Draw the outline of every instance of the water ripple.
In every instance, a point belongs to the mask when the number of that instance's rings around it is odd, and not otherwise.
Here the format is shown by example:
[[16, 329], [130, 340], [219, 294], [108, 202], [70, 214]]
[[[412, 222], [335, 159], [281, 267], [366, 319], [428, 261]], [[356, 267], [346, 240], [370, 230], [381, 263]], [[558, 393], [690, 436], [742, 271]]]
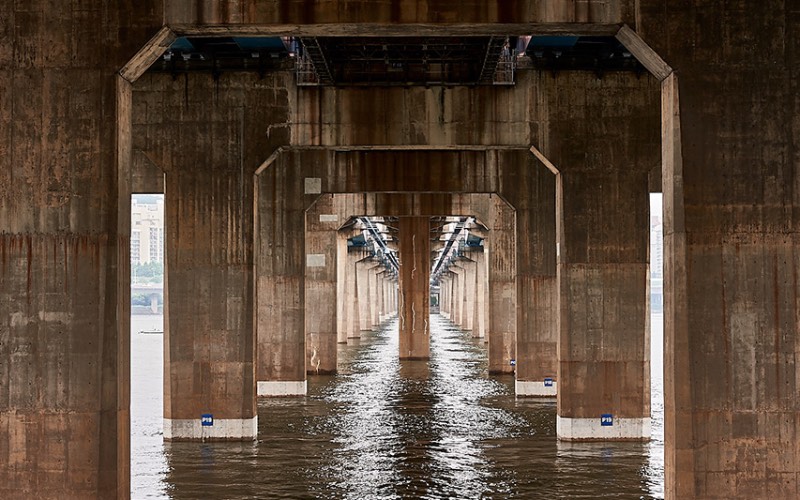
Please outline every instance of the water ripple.
[[[341, 346], [339, 375], [310, 378], [308, 398], [267, 399], [259, 402], [259, 442], [254, 444], [220, 443], [175, 443], [162, 445], [160, 431], [144, 430], [134, 436], [144, 444], [134, 446], [134, 498], [323, 498], [360, 499], [543, 498], [663, 498], [663, 430], [662, 403], [654, 401], [654, 441], [648, 444], [626, 443], [559, 443], [555, 437], [555, 400], [515, 399], [513, 391], [513, 377], [488, 377], [485, 345], [437, 315], [431, 317], [431, 361], [399, 361], [397, 323], [392, 321], [376, 332], [366, 332], [359, 345]], [[654, 377], [653, 384], [660, 390], [661, 380]], [[157, 420], [151, 415], [148, 426]]]

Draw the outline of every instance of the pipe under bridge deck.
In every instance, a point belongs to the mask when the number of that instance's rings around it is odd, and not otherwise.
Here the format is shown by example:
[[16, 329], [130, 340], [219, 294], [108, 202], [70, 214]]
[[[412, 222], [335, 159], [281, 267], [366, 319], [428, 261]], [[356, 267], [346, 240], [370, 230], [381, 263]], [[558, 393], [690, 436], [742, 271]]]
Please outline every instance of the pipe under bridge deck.
[[164, 373], [163, 438], [169, 441], [258, 440], [258, 397], [307, 395], [308, 378], [337, 373], [337, 347], [397, 319], [399, 359], [428, 359], [431, 306], [486, 347], [489, 377], [513, 377], [517, 397], [556, 398], [555, 441], [645, 441], [651, 438], [649, 192], [663, 192], [664, 265], [665, 498], [796, 498], [800, 492], [799, 322], [800, 128], [800, 18], [791, 3], [669, 2], [658, 0], [461, 0], [195, 1], [83, 2], [54, 9], [52, 1], [3, 2], [0, 39], [0, 498], [130, 498], [130, 331], [131, 289], [131, 194], [160, 192], [165, 195]]

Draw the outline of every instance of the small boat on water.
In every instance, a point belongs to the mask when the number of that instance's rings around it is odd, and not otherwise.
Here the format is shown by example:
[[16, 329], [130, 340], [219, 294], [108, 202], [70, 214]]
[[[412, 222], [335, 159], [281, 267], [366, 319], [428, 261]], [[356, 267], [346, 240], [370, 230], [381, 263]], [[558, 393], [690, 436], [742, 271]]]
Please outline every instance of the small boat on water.
[[137, 333], [142, 334], [163, 334], [163, 330], [162, 330], [154, 328], [150, 329], [141, 330]]

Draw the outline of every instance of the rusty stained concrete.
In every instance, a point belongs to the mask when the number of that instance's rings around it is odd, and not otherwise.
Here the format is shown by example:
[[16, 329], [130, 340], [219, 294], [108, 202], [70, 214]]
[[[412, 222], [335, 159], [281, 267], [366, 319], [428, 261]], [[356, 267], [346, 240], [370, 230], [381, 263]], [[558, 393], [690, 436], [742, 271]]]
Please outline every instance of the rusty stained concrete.
[[287, 118], [288, 83], [279, 74], [265, 80], [224, 74], [219, 80], [180, 78], [173, 80], [146, 75], [136, 83], [133, 119], [134, 146], [165, 174], [167, 225], [167, 299], [165, 403], [165, 419], [182, 420], [196, 419], [198, 414], [211, 413], [220, 419], [251, 419], [255, 417], [255, 339], [253, 331], [252, 224], [253, 173], [274, 146], [288, 141]]
[[[363, 0], [323, 2], [168, 2], [166, 19], [181, 23], [247, 22], [255, 34], [258, 22], [377, 22], [378, 27], [350, 26], [354, 33], [393, 28], [392, 19], [425, 23], [467, 22], [449, 29], [476, 30], [472, 22], [628, 22], [677, 71], [663, 83], [666, 271], [666, 437], [667, 497], [795, 497], [798, 490], [798, 400], [795, 386], [798, 300], [797, 176], [798, 153], [797, 30], [800, 19], [782, 2], [756, 9], [736, 3], [692, 6], [655, 0], [633, 2], [509, 2], [500, 10], [495, 2], [383, 2], [376, 11]], [[114, 74], [162, 23], [161, 2], [101, 6], [98, 1], [76, 9], [55, 10], [37, 0], [21, 6], [7, 6], [0, 21], [0, 88], [11, 90], [0, 93], [0, 227], [5, 255], [17, 265], [3, 269], [4, 290], [12, 300], [0, 302], [0, 333], [14, 342], [34, 344], [31, 332], [49, 329], [48, 318], [91, 310], [85, 321], [64, 323], [69, 336], [103, 343], [89, 354], [103, 370], [102, 389], [92, 374], [71, 372], [68, 385], [88, 403], [79, 423], [68, 422], [51, 432], [69, 444], [59, 451], [20, 444], [41, 442], [46, 414], [70, 415], [72, 410], [45, 399], [31, 405], [12, 403], [24, 393], [26, 379], [9, 378], [7, 403], [0, 388], [0, 428], [15, 439], [0, 440], [0, 487], [4, 496], [76, 497], [127, 496], [127, 436], [126, 321], [116, 299], [125, 299], [126, 272], [116, 263], [126, 261], [128, 240], [123, 203], [129, 195], [127, 163], [115, 164], [114, 122], [130, 111], [123, 102], [115, 109]], [[63, 296], [62, 284], [27, 287], [29, 273], [50, 275], [45, 247], [72, 248], [72, 240], [87, 240], [89, 251], [68, 254], [77, 267], [96, 266], [99, 277], [91, 285], [77, 284], [77, 273], [65, 279], [83, 288], [61, 304], [52, 297]], [[558, 154], [546, 145], [554, 139], [545, 120], [525, 135], [559, 165]], [[55, 369], [29, 352], [17, 351], [18, 362], [31, 361], [34, 371], [46, 380]], [[12, 322], [22, 296], [42, 305], [21, 323]], [[82, 349], [66, 342], [57, 346], [57, 355], [69, 360]], [[627, 100], [635, 94], [607, 90], [625, 113]], [[357, 144], [374, 132], [347, 132]], [[30, 252], [12, 249], [27, 238], [31, 238]], [[0, 365], [11, 366], [9, 354], [0, 349]], [[88, 439], [97, 441], [98, 447], [79, 447]], [[629, 132], [650, 137], [644, 126]], [[168, 165], [149, 155], [147, 159], [165, 169]], [[426, 134], [419, 144], [435, 140]], [[118, 146], [127, 148], [124, 133]]]
[[[306, 332], [306, 365], [308, 374], [333, 373], [336, 368], [336, 343], [347, 342], [342, 331], [337, 335], [325, 329], [340, 322], [348, 321], [350, 313], [360, 319], [360, 330], [370, 330], [379, 326], [387, 316], [396, 314], [398, 305], [397, 283], [386, 281], [384, 269], [365, 252], [354, 252], [346, 256], [351, 262], [353, 275], [340, 276], [341, 259], [331, 264], [333, 249], [330, 245], [334, 237], [346, 242], [337, 228], [352, 216], [424, 216], [428, 217], [458, 214], [478, 214], [480, 218], [491, 219], [490, 211], [494, 209], [493, 196], [488, 194], [377, 193], [346, 194], [325, 194], [318, 197], [306, 211], [305, 224], [306, 271], [305, 278], [306, 302], [316, 304], [328, 300], [338, 304], [336, 309], [342, 316], [333, 316], [333, 310], [325, 305], [304, 309]], [[331, 275], [336, 275], [338, 280], [348, 280], [355, 289], [354, 294], [342, 296], [338, 290], [347, 283], [338, 284], [334, 293]], [[510, 356], [513, 351], [509, 335], [494, 338], [503, 344], [488, 347]], [[486, 283], [481, 289], [485, 301], [488, 283], [486, 258], [481, 254], [484, 269], [481, 277]], [[497, 371], [507, 370], [509, 357], [497, 356]], [[480, 310], [485, 334], [488, 304]], [[327, 292], [320, 294], [312, 290], [321, 286], [329, 287]], [[509, 308], [497, 314], [513, 318]], [[350, 302], [355, 312], [342, 312]], [[361, 335], [358, 330], [351, 334], [353, 339]], [[502, 254], [498, 253], [498, 262], [504, 262]], [[339, 324], [338, 328], [345, 328], [346, 324]]]
[[[559, 434], [564, 439], [595, 439], [603, 433], [599, 421], [600, 414], [613, 414], [615, 419], [650, 419], [650, 353], [647, 291], [649, 215], [648, 176], [656, 159], [651, 147], [660, 97], [649, 81], [610, 76], [601, 81], [584, 72], [560, 76], [562, 85], [550, 89], [546, 97], [549, 114], [549, 139], [546, 149], [549, 159], [559, 168], [556, 215], [558, 223], [559, 336], [558, 415], [560, 419], [588, 419], [597, 429]], [[649, 439], [649, 423], [645, 428], [622, 436], [629, 439]], [[613, 93], [625, 93], [631, 95], [625, 107], [620, 107]]]
[[[440, 278], [440, 313], [445, 317], [465, 330], [471, 331], [474, 338], [486, 338], [486, 323], [488, 314], [489, 300], [487, 292], [489, 287], [488, 282], [487, 251], [479, 250], [472, 250], [445, 271]], [[463, 304], [463, 315], [458, 317], [457, 306]], [[460, 285], [460, 278], [465, 281], [464, 286]], [[485, 244], [488, 249], [488, 240]]]
[[120, 193], [126, 193], [125, 171], [117, 171], [116, 120], [130, 110], [116, 107], [117, 82], [116, 71], [162, 22], [148, 10], [154, 3], [103, 5], [98, 2], [55, 10], [50, 2], [33, 0], [25, 3], [3, 2], [0, 20], [0, 267], [0, 496], [8, 499], [37, 497], [46, 498], [128, 497], [129, 493], [129, 386], [127, 361], [129, 322], [126, 289], [129, 234], [124, 223], [129, 204], [118, 203]]
[[800, 21], [794, 5], [777, 3], [763, 10], [720, 4], [703, 17], [671, 5], [646, 2], [640, 7], [644, 38], [679, 72], [664, 83], [663, 101], [665, 248], [665, 431], [666, 494], [671, 498], [701, 497], [796, 498], [800, 492], [800, 403], [797, 370], [800, 348], [799, 226], [800, 216], [800, 94], [797, 89]]
[[[362, 33], [363, 28], [357, 24], [367, 23], [382, 26], [404, 23], [419, 24], [460, 25], [498, 23], [540, 23], [555, 24], [588, 23], [604, 24], [635, 23], [635, 2], [631, 0], [589, 0], [577, 2], [573, 0], [505, 0], [500, 2], [483, 0], [469, 0], [458, 2], [447, 0], [346, 0], [335, 1], [289, 0], [262, 1], [252, 0], [203, 0], [199, 2], [184, 0], [166, 0], [165, 5], [165, 20], [167, 24], [184, 25], [222, 25], [236, 29], [237, 25], [332, 25], [328, 29], [335, 29], [337, 24], [348, 25], [348, 32]], [[460, 34], [469, 34], [468, 30]]]
[[400, 262], [399, 277], [399, 359], [414, 360], [428, 360], [430, 356], [430, 268], [431, 222], [430, 217], [400, 217], [398, 221], [399, 257]]
[[[304, 193], [306, 179], [321, 179], [320, 190], [328, 193], [379, 192], [372, 198], [389, 204], [373, 213], [387, 215], [392, 207], [397, 207], [398, 198], [385, 191], [410, 192], [433, 189], [445, 194], [453, 191], [491, 193], [500, 182], [512, 196], [516, 178], [520, 180], [530, 172], [535, 172], [535, 161], [527, 150], [455, 152], [447, 151], [332, 151], [321, 149], [286, 149], [259, 173], [259, 194], [257, 204], [261, 239], [272, 244], [257, 243], [256, 248], [261, 253], [256, 266], [259, 281], [268, 291], [277, 286], [282, 287], [279, 295], [269, 293], [262, 295], [272, 301], [269, 306], [259, 304], [259, 349], [270, 356], [259, 363], [259, 380], [304, 381], [305, 369], [292, 361], [302, 352], [303, 330], [299, 328], [275, 327], [278, 322], [294, 319], [284, 308], [275, 308], [273, 297], [299, 304], [297, 314], [302, 317], [304, 309], [298, 276], [302, 272], [304, 257], [292, 249], [293, 258], [285, 260], [286, 252], [276, 252], [275, 248], [295, 249], [301, 243], [302, 231], [288, 229], [302, 227], [305, 204], [314, 202], [315, 193]], [[515, 357], [516, 308], [514, 211], [498, 197], [493, 197], [491, 211], [496, 220], [489, 223], [494, 231], [489, 277], [492, 300], [489, 323], [490, 370], [495, 373], [512, 373], [511, 361]], [[430, 210], [437, 215], [454, 213], [448, 195], [429, 198]], [[457, 170], [472, 169], [485, 172], [483, 178], [457, 174]], [[285, 242], [279, 243], [262, 236], [269, 233]], [[444, 179], [462, 179], [463, 186], [458, 186]], [[375, 164], [385, 168], [376, 176]], [[281, 350], [294, 350], [294, 354], [281, 354]], [[343, 214], [365, 213], [360, 209]], [[285, 193], [279, 197], [271, 193]]]
[[[275, 75], [267, 82], [256, 85], [255, 95], [271, 85], [275, 85], [275, 96], [271, 103], [254, 102], [271, 110], [271, 116], [292, 116], [290, 124], [270, 124], [265, 128], [270, 138], [273, 130], [278, 130], [280, 138], [294, 143], [419, 145], [428, 143], [450, 147], [454, 144], [489, 144], [506, 141], [510, 144], [547, 143], [546, 123], [549, 103], [545, 97], [547, 90], [558, 86], [563, 76], [554, 77], [534, 72], [520, 73], [520, 84], [514, 89], [495, 89], [483, 87], [475, 89], [427, 89], [420, 87], [397, 89], [288, 89], [286, 82], [292, 77]], [[516, 341], [531, 346], [521, 351], [534, 357], [529, 360], [523, 355], [518, 362], [517, 372], [519, 380], [540, 380], [554, 375], [555, 323], [551, 316], [555, 283], [553, 204], [552, 174], [549, 190], [517, 183], [521, 180], [510, 176], [506, 190], [520, 189], [513, 195], [518, 203], [525, 204], [530, 198], [541, 204], [548, 200], [550, 208], [541, 205], [530, 212], [538, 224], [524, 231], [534, 238], [536, 252], [543, 255], [519, 255], [525, 277], [517, 283], [518, 293], [529, 305], [518, 309], [520, 316], [517, 322], [530, 328], [518, 334]], [[180, 99], [197, 80], [201, 87], [210, 85], [210, 76], [190, 76], [181, 84], [171, 84], [172, 99]], [[636, 78], [625, 74], [607, 88], [627, 85], [655, 93], [656, 89], [651, 79], [643, 78], [633, 85], [625, 83]], [[646, 111], [647, 120], [651, 120], [653, 133], [648, 138], [657, 141], [655, 122], [657, 112], [655, 108]], [[386, 127], [374, 127], [375, 116], [387, 117]], [[333, 136], [327, 132], [315, 133], [313, 123], [339, 135]], [[650, 155], [656, 167], [659, 161], [655, 146]], [[485, 122], [473, 119], [475, 115], [490, 116]], [[503, 356], [513, 359], [511, 349], [505, 349]], [[605, 95], [620, 98], [620, 94], [606, 90]], [[631, 114], [641, 111], [640, 107], [629, 106]], [[159, 138], [141, 142], [156, 142], [155, 150], [159, 148]], [[510, 372], [510, 366], [495, 369]], [[506, 338], [502, 342], [513, 343], [514, 339]], [[530, 197], [531, 190], [537, 190], [535, 197]], [[477, 171], [466, 175], [484, 175]], [[365, 318], [361, 328], [368, 328]], [[145, 130], [148, 137], [154, 134], [149, 130]], [[248, 102], [247, 94], [240, 97]]]

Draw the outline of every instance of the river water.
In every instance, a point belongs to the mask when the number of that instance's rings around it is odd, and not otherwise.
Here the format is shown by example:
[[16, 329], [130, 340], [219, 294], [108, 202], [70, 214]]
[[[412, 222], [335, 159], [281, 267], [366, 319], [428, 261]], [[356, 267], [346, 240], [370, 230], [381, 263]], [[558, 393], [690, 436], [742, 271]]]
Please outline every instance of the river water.
[[[366, 334], [359, 344], [339, 347], [339, 375], [309, 378], [307, 397], [259, 400], [259, 439], [257, 443], [164, 443], [161, 427], [162, 404], [163, 336], [139, 334], [139, 330], [161, 326], [161, 316], [134, 316], [132, 320], [132, 466], [132, 497], [190, 499], [334, 498], [339, 499], [397, 498], [444, 499], [495, 498], [555, 499], [588, 498], [663, 498], [663, 405], [660, 349], [655, 349], [653, 361], [653, 440], [649, 443], [559, 443], [555, 435], [556, 400], [515, 399], [513, 377], [488, 377], [485, 346], [438, 315], [431, 316], [431, 360], [406, 362], [398, 359], [397, 322], [388, 322], [381, 330]], [[662, 316], [653, 315], [652, 345], [662, 345]]]

